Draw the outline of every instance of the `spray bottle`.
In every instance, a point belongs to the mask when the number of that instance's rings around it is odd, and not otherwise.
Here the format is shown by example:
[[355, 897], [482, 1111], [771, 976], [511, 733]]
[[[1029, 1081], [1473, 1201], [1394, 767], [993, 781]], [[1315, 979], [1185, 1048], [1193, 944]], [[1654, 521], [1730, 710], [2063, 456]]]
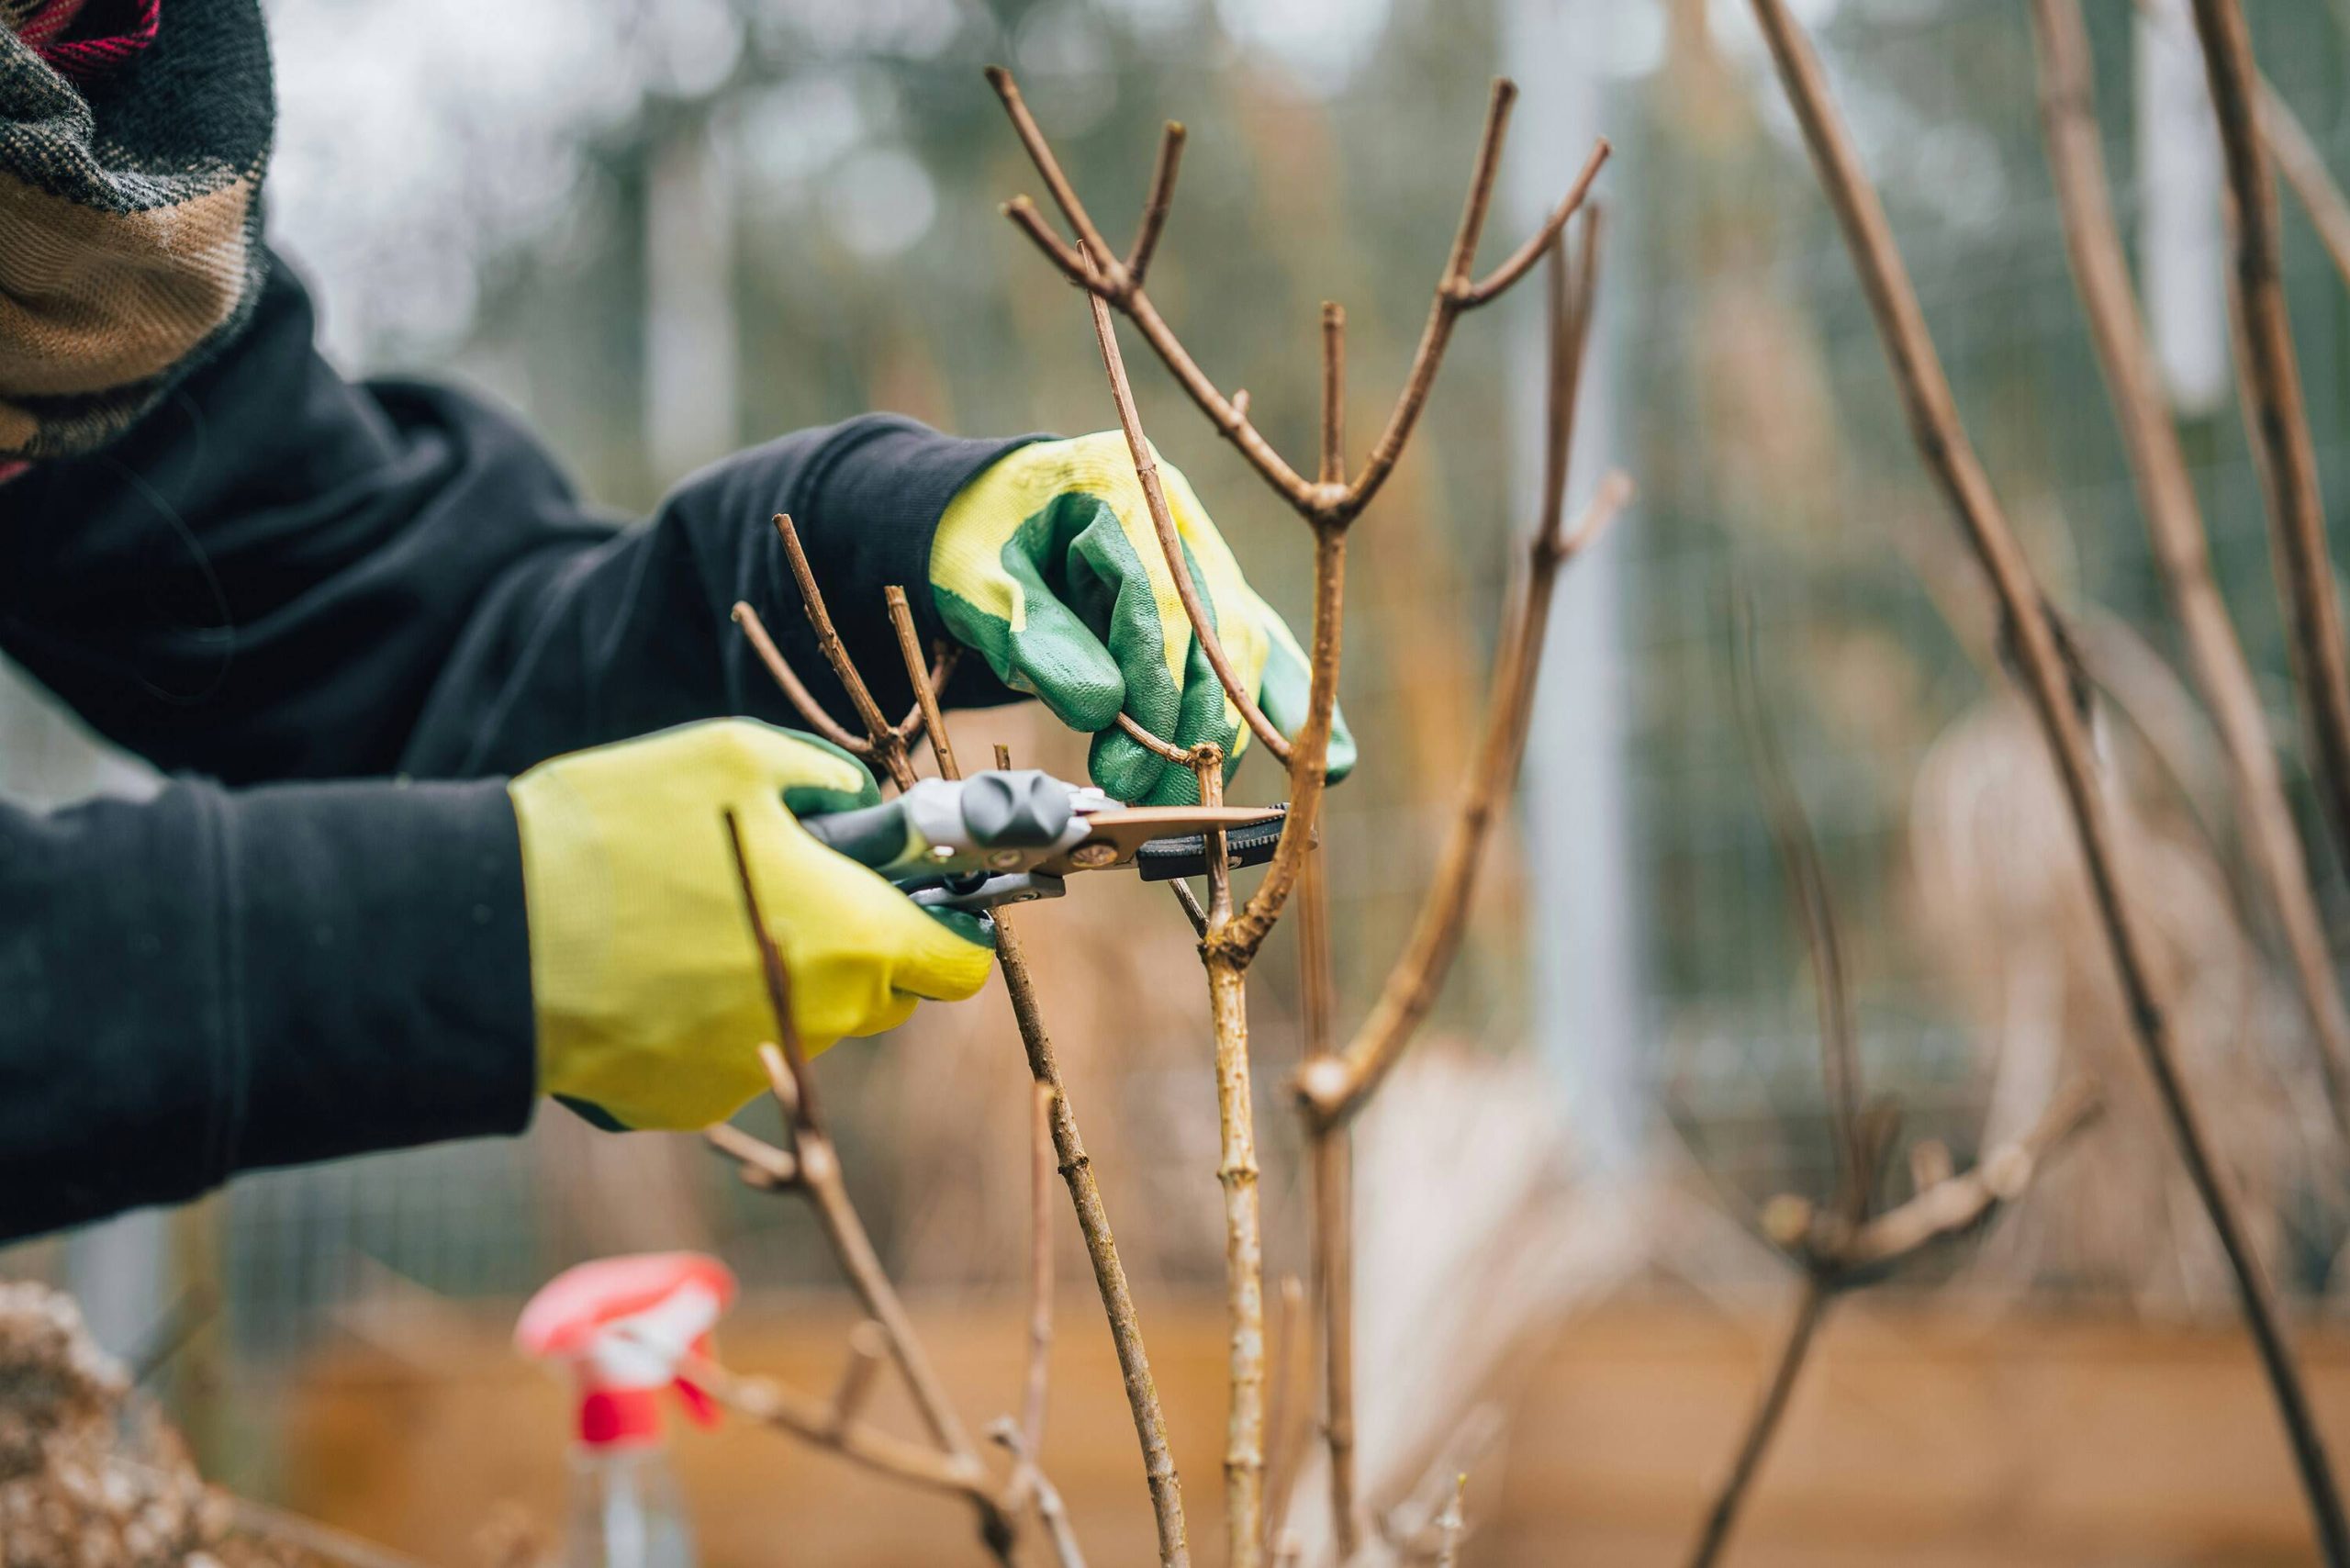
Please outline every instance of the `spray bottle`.
[[576, 1391], [576, 1439], [571, 1451], [571, 1496], [560, 1568], [695, 1568], [695, 1545], [663, 1439], [660, 1402], [673, 1391], [698, 1425], [712, 1425], [716, 1412], [708, 1394], [678, 1372], [684, 1357], [710, 1354], [711, 1330], [734, 1296], [735, 1280], [723, 1263], [706, 1255], [677, 1252], [615, 1257], [580, 1264], [554, 1277], [530, 1300], [517, 1323], [515, 1343], [523, 1354], [559, 1363], [571, 1374]]

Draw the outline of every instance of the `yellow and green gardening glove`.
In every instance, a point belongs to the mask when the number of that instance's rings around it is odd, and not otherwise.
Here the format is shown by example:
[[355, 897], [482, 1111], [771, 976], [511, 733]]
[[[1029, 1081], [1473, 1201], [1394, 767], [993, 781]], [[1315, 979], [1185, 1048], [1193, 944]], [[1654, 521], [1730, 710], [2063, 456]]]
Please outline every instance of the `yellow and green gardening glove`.
[[[957, 494], [940, 520], [929, 563], [934, 601], [948, 631], [981, 654], [1007, 687], [1037, 696], [1064, 723], [1094, 735], [1089, 764], [1095, 783], [1118, 799], [1136, 804], [1194, 803], [1197, 779], [1116, 728], [1121, 709], [1146, 730], [1181, 747], [1214, 740], [1235, 767], [1252, 738], [1193, 637], [1120, 431], [1021, 447], [987, 469]], [[1245, 581], [1235, 558], [1180, 471], [1161, 464], [1169, 504], [1192, 576], [1235, 669], [1276, 728], [1292, 736], [1303, 726], [1308, 705], [1308, 661], [1286, 624]], [[1354, 765], [1355, 745], [1341, 719], [1336, 722], [1329, 753], [1329, 777], [1342, 779]]]
[[784, 955], [798, 1034], [811, 1055], [845, 1036], [881, 1033], [906, 1020], [919, 999], [962, 1000], [979, 990], [993, 959], [985, 927], [967, 917], [933, 917], [878, 875], [811, 838], [795, 816], [878, 803], [878, 790], [864, 766], [829, 744], [744, 719], [699, 722], [553, 759], [516, 778], [509, 787], [520, 834], [541, 1088], [603, 1126], [695, 1129], [729, 1117], [766, 1085], [755, 1047], [776, 1034], [722, 813], [735, 813], [766, 923]]

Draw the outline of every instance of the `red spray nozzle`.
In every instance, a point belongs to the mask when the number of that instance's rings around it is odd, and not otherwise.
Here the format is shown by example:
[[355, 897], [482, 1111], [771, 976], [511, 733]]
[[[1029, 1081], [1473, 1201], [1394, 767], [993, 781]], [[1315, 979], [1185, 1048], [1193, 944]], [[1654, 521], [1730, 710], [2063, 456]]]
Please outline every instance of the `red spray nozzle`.
[[737, 1287], [731, 1271], [721, 1260], [702, 1254], [678, 1252], [621, 1256], [578, 1264], [550, 1280], [526, 1305], [514, 1331], [516, 1347], [527, 1356], [562, 1362], [571, 1371], [578, 1391], [578, 1433], [582, 1441], [595, 1446], [658, 1440], [657, 1395], [673, 1387], [698, 1424], [711, 1425], [716, 1413], [706, 1392], [678, 1374], [685, 1357], [708, 1357], [712, 1327], [733, 1300]]

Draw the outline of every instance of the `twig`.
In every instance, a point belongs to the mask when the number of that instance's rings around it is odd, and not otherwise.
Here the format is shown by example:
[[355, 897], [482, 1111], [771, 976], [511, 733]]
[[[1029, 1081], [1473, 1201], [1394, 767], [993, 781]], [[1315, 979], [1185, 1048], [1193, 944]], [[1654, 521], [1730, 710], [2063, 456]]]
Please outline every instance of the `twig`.
[[1003, 210], [1068, 278], [1128, 317], [1208, 420], [1295, 510], [1318, 527], [1343, 528], [1366, 508], [1391, 473], [1424, 408], [1458, 317], [1505, 293], [1541, 257], [1582, 204], [1611, 149], [1602, 139], [1559, 204], [1528, 239], [1483, 279], [1471, 273], [1494, 185], [1505, 124], [1516, 88], [1505, 79], [1495, 81], [1460, 226], [1405, 381], [1361, 472], [1350, 482], [1306, 480], [1249, 423], [1243, 393], [1227, 399], [1198, 366], [1143, 290], [1143, 274], [1166, 217], [1183, 132], [1178, 124], [1168, 127], [1135, 250], [1124, 263], [1113, 257], [1063, 171], [1008, 70], [991, 66], [986, 73], [1048, 193], [1078, 238], [1074, 249], [1058, 238], [1027, 196], [1015, 197]]
[[733, 1161], [745, 1183], [765, 1191], [778, 1191], [796, 1184], [800, 1176], [799, 1163], [793, 1155], [724, 1122], [704, 1129], [703, 1139], [714, 1151]]
[[1126, 271], [1135, 286], [1140, 288], [1168, 217], [1187, 132], [1181, 122], [1169, 121], [1165, 125], [1136, 234], [1126, 259]]
[[1361, 1529], [1355, 1473], [1354, 1327], [1350, 1133], [1343, 1124], [1332, 1124], [1310, 1137], [1308, 1149], [1313, 1215], [1311, 1237], [1315, 1293], [1320, 1305], [1324, 1361], [1324, 1433], [1327, 1454], [1332, 1526], [1339, 1562], [1350, 1562], [1360, 1546]]
[[1528, 545], [1523, 583], [1509, 615], [1490, 683], [1485, 726], [1438, 868], [1403, 954], [1389, 973], [1380, 998], [1342, 1056], [1310, 1059], [1296, 1086], [1313, 1122], [1331, 1126], [1354, 1116], [1398, 1059], [1432, 1007], [1462, 938], [1486, 841], [1516, 779], [1528, 729], [1558, 574], [1596, 538], [1631, 497], [1630, 481], [1619, 473], [1609, 473], [1572, 530], [1563, 528], [1563, 499], [1581, 365], [1596, 281], [1595, 214], [1572, 274], [1564, 261], [1554, 262], [1544, 491], [1541, 521]]
[[[1004, 911], [996, 913], [998, 956], [1033, 1079], [1051, 1091], [1051, 1134], [1058, 1170], [1071, 1197], [1116, 1351], [1143, 1460], [1162, 1568], [1178, 1568], [1190, 1562], [1181, 1483], [1168, 1440], [1166, 1426], [1131, 1290], [1076, 1118], [1062, 1081], [1053, 1044], [1042, 1016], [1016, 930]], [[1001, 744], [995, 749], [996, 767], [1009, 769], [1012, 758]]]
[[687, 1355], [678, 1361], [678, 1374], [708, 1393], [719, 1406], [758, 1423], [780, 1429], [812, 1446], [834, 1452], [866, 1468], [923, 1488], [956, 1494], [993, 1507], [983, 1469], [931, 1448], [899, 1438], [862, 1422], [835, 1423], [834, 1405], [767, 1377], [737, 1375], [704, 1357]]
[[[2277, 202], [2259, 135], [2257, 76], [2244, 15], [2233, 0], [2193, 0], [2193, 17], [2203, 51], [2231, 199], [2234, 303], [2248, 423], [2260, 464], [2295, 664], [2318, 778], [2338, 862], [2350, 871], [2350, 671], [2316, 465], [2284, 294]], [[2350, 1561], [2350, 1529], [2344, 1529], [2337, 1561]]]
[[[2345, 283], [2350, 283], [2350, 203], [2326, 166], [2323, 155], [2287, 101], [2264, 73], [2257, 74], [2257, 129], [2286, 184], [2293, 189], [2329, 257]], [[2146, 22], [2164, 27], [2168, 37], [2172, 15], [2146, 0], [2137, 0], [2137, 12]]]
[[1796, 1309], [1762, 1397], [1751, 1416], [1729, 1473], [1718, 1491], [1688, 1560], [1690, 1568], [1708, 1568], [1718, 1561], [1770, 1444], [1831, 1298], [1818, 1280], [1807, 1275], [1802, 1284]]
[[1865, 1214], [1871, 1176], [1861, 1144], [1861, 1089], [1856, 1038], [1843, 946], [1816, 838], [1800, 801], [1759, 688], [1751, 604], [1741, 591], [1733, 600], [1730, 663], [1738, 711], [1763, 814], [1785, 873], [1814, 980], [1824, 1081], [1835, 1148], [1839, 1210], [1848, 1223], [1858, 1225]]
[[885, 719], [838, 633], [790, 518], [778, 512], [772, 520], [784, 545], [789, 563], [801, 598], [804, 611], [822, 654], [841, 685], [867, 735], [872, 757], [881, 763], [899, 789], [909, 788], [916, 780], [906, 754], [905, 737]]
[[1171, 891], [1198, 936], [1204, 938], [1208, 931], [1208, 921], [1204, 908], [1187, 884], [1179, 879], [1169, 883]]
[[1085, 1568], [1085, 1559], [1071, 1526], [1062, 1495], [1036, 1462], [1035, 1451], [1024, 1438], [1018, 1425], [1009, 1417], [1001, 1417], [989, 1428], [989, 1436], [1013, 1455], [1016, 1473], [1024, 1478], [1026, 1494], [1032, 1500], [1052, 1544], [1058, 1568]]
[[885, 601], [915, 694], [917, 707], [943, 777], [951, 779], [960, 778], [933, 679], [927, 673], [919, 637], [906, 593], [901, 586], [890, 585], [885, 590]]
[[835, 1388], [831, 1406], [831, 1420], [834, 1429], [845, 1429], [856, 1421], [870, 1394], [875, 1377], [889, 1351], [887, 1330], [871, 1319], [857, 1324], [848, 1336], [849, 1355]]
[[1756, 13], [1858, 270], [1922, 457], [1955, 513], [2006, 613], [2026, 688], [2063, 782], [2131, 1023], [2187, 1170], [2232, 1265], [2244, 1311], [2293, 1447], [2324, 1551], [2336, 1568], [2350, 1562], [2350, 1534], [2298, 1365], [2282, 1328], [2270, 1284], [2251, 1244], [2176, 1060], [2169, 979], [2154, 964], [2154, 945], [2117, 854], [2115, 828], [2042, 593], [1967, 438], [1880, 206], [1829, 95], [1810, 48], [1781, 0], [1752, 0]]
[[2095, 110], [2092, 61], [2078, 0], [2033, 0], [2043, 124], [2073, 271], [2127, 451], [2142, 512], [2190, 655], [2190, 666], [2214, 721], [2233, 786], [2239, 829], [2270, 897], [2316, 1040], [2318, 1059], [2337, 1126], [2350, 1131], [2350, 1016], [2339, 990], [2302, 844], [2281, 778], [2255, 677], [2212, 572], [2205, 524], [2143, 322], [2110, 200]]
[[1846, 1276], [1886, 1271], [1938, 1242], [1975, 1231], [1991, 1217], [1997, 1207], [2021, 1197], [2045, 1159], [2100, 1114], [2102, 1095], [2093, 1079], [2073, 1079], [2043, 1111], [2034, 1126], [2020, 1139], [1990, 1151], [1969, 1172], [1945, 1173], [1920, 1188], [1909, 1201], [1869, 1221], [1825, 1260]]
[[[984, 1470], [846, 1192], [838, 1158], [820, 1113], [818, 1098], [792, 1010], [789, 977], [771, 931], [765, 922], [738, 820], [731, 810], [724, 815], [738, 880], [781, 1045], [762, 1045], [758, 1053], [773, 1094], [785, 1114], [797, 1171], [792, 1190], [809, 1201], [854, 1291], [883, 1337], [887, 1350], [936, 1446], [961, 1473], [984, 1475]], [[999, 1558], [1010, 1562], [1012, 1529], [995, 1499], [982, 1489], [972, 1494], [983, 1539]], [[847, 1427], [850, 1408], [837, 1423]]]
[[746, 601], [737, 601], [731, 615], [770, 675], [803, 720], [819, 734], [856, 756], [869, 755], [870, 741], [854, 734], [834, 719], [800, 681], [772, 640], [755, 609]]
[[1057, 1092], [1049, 1083], [1033, 1085], [1031, 1132], [1031, 1253], [1028, 1361], [1021, 1427], [1022, 1436], [1029, 1452], [1041, 1454], [1049, 1386], [1049, 1360], [1053, 1335], [1054, 1276], [1050, 1226], [1050, 1206], [1054, 1163], [1050, 1117]]
[[1090, 297], [1093, 325], [1117, 413], [1142, 491], [1175, 587], [1200, 646], [1235, 707], [1268, 751], [1286, 764], [1292, 759], [1292, 745], [1266, 716], [1231, 663], [1191, 571], [1168, 504], [1152, 448], [1143, 433], [1107, 307], [1098, 295]]
[[1311, 1430], [1306, 1417], [1306, 1402], [1298, 1396], [1296, 1375], [1308, 1324], [1304, 1284], [1293, 1274], [1281, 1276], [1276, 1296], [1278, 1306], [1270, 1346], [1270, 1393], [1269, 1409], [1265, 1523], [1269, 1534], [1278, 1536], [1286, 1519], [1292, 1493]]
[[1516, 778], [1533, 708], [1532, 696], [1557, 572], [1601, 532], [1631, 497], [1630, 480], [1617, 472], [1607, 476], [1561, 548], [1533, 552], [1526, 586], [1505, 637], [1503, 660], [1496, 667], [1486, 725], [1439, 863], [1404, 953], [1389, 973], [1381, 995], [1343, 1054], [1309, 1063], [1296, 1088], [1316, 1121], [1337, 1126], [1356, 1114], [1395, 1064], [1432, 1007], [1462, 938], [1486, 840]]

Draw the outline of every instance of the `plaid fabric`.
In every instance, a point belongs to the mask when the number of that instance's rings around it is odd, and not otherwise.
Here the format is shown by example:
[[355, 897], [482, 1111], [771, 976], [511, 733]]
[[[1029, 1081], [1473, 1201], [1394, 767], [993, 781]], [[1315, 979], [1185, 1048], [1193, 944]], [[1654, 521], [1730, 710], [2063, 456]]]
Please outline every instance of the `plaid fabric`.
[[258, 0], [184, 0], [162, 23], [159, 0], [0, 0], [0, 480], [16, 463], [88, 453], [111, 441], [244, 324], [263, 279], [259, 194], [274, 118], [269, 61]]

